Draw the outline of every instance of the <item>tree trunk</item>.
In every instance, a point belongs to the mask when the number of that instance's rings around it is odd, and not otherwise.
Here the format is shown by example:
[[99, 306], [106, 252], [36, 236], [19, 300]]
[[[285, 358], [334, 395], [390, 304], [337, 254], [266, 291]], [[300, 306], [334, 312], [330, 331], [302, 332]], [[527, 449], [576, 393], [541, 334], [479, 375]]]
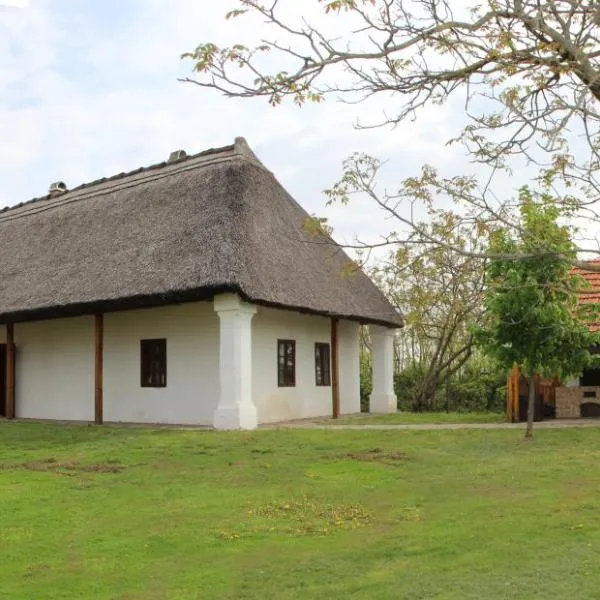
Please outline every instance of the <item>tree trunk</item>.
[[533, 437], [533, 426], [534, 418], [535, 402], [536, 382], [534, 372], [529, 377], [529, 390], [528, 399], [527, 422], [525, 437], [528, 438]]

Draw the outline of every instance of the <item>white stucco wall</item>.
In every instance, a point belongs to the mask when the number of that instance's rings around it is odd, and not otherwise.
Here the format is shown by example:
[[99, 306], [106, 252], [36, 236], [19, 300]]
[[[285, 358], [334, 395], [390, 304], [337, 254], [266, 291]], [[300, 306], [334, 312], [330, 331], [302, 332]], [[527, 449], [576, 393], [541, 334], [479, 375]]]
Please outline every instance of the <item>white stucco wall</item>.
[[[218, 399], [219, 385], [219, 320], [213, 309], [212, 302], [200, 302], [181, 305], [132, 311], [109, 313], [105, 315], [104, 368], [104, 421], [142, 423], [211, 424]], [[140, 386], [140, 339], [167, 338], [167, 388], [144, 388]]]
[[[110, 313], [104, 315], [104, 421], [109, 422], [196, 424], [212, 425], [219, 397], [219, 317], [214, 311], [212, 302], [198, 302], [175, 306]], [[94, 421], [94, 316], [15, 324], [16, 362], [16, 416], [23, 418]], [[330, 343], [330, 319], [288, 311], [259, 307], [252, 321], [252, 399], [257, 409], [259, 423], [331, 415], [332, 395], [331, 386], [317, 386], [315, 379], [314, 346], [316, 342]], [[359, 325], [341, 320], [338, 327], [341, 413], [351, 413], [360, 411], [359, 386]], [[143, 388], [140, 384], [140, 339], [167, 338], [167, 388]], [[292, 339], [296, 341], [296, 386], [287, 388], [277, 386], [277, 339]], [[0, 343], [5, 340], [5, 327], [0, 327]]]
[[15, 381], [15, 395], [16, 417], [27, 418], [89, 421], [94, 419], [94, 322], [92, 316], [23, 323], [17, 323], [14, 329], [16, 354]]
[[[330, 386], [316, 386], [315, 374], [314, 343], [330, 343], [330, 318], [302, 314], [297, 312], [260, 307], [253, 320], [253, 340], [252, 344], [253, 364], [253, 397], [258, 413], [259, 422], [270, 422], [332, 415], [332, 391]], [[340, 403], [342, 412], [357, 412], [360, 408], [358, 370], [358, 326], [340, 321], [339, 349], [340, 363]], [[290, 339], [296, 341], [296, 387], [278, 387], [277, 374], [277, 339]], [[351, 357], [355, 352], [356, 360]]]

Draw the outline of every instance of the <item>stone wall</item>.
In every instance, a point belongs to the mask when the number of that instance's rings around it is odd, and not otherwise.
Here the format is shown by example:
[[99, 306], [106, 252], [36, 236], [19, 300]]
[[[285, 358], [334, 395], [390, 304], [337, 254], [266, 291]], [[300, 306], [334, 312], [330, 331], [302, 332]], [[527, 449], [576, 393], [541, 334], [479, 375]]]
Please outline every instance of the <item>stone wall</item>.
[[[573, 418], [580, 418], [580, 407], [583, 402], [595, 402], [600, 404], [600, 387], [558, 387], [556, 390], [556, 418], [560, 419]], [[586, 398], [586, 392], [590, 396]], [[594, 393], [595, 397], [590, 395]]]

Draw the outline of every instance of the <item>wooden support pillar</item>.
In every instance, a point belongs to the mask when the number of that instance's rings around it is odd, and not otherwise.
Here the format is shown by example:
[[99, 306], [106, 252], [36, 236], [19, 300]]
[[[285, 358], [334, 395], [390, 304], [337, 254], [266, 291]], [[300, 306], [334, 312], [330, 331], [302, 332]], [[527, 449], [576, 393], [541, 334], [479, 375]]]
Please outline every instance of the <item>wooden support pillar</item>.
[[6, 328], [6, 419], [15, 419], [15, 355], [14, 332], [14, 323], [7, 323]]
[[103, 424], [103, 328], [104, 322], [102, 313], [95, 314], [95, 423], [99, 425]]
[[332, 398], [332, 415], [334, 419], [338, 418], [340, 414], [339, 378], [338, 375], [339, 368], [338, 351], [338, 318], [331, 318], [331, 376]]
[[520, 381], [520, 369], [516, 364], [507, 376], [507, 412], [506, 417], [508, 422], [518, 422], [519, 418], [519, 403]]

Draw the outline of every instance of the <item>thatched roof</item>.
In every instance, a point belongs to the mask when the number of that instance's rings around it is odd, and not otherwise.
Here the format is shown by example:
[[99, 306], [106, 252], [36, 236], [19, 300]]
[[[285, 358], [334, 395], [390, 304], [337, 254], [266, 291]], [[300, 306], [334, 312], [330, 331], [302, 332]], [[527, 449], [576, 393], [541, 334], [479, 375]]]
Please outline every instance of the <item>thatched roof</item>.
[[247, 300], [261, 304], [396, 326], [402, 324], [399, 315], [363, 271], [348, 276], [348, 257], [330, 238], [306, 232], [307, 214], [280, 185], [271, 173], [261, 164], [241, 137], [235, 144], [84, 185], [58, 196], [38, 199], [0, 211], [0, 321], [89, 313], [93, 311], [164, 304], [212, 297], [216, 292], [235, 291]]

